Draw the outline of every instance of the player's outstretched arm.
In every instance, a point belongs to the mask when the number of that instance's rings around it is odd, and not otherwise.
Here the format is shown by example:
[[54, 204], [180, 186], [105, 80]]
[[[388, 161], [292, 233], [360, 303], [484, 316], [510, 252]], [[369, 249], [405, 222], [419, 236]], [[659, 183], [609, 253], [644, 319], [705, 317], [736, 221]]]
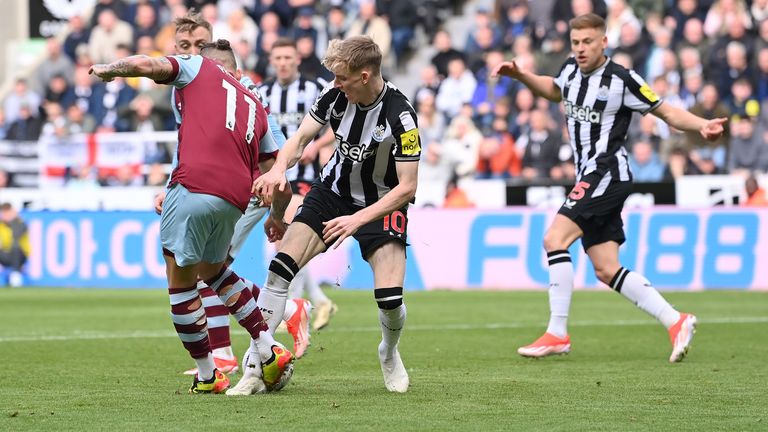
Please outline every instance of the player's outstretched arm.
[[143, 55], [136, 55], [117, 60], [109, 64], [96, 64], [91, 66], [88, 73], [95, 75], [105, 82], [111, 81], [116, 77], [146, 77], [160, 82], [168, 80], [171, 76], [173, 72], [173, 68], [169, 60], [164, 57], [151, 57]]
[[305, 116], [296, 133], [287, 140], [283, 148], [279, 151], [273, 167], [267, 172], [255, 180], [252, 190], [252, 193], [260, 197], [266, 204], [271, 204], [272, 198], [276, 188], [283, 190], [286, 184], [286, 180], [285, 173], [287, 169], [295, 165], [299, 159], [304, 148], [317, 134], [323, 125], [315, 120], [310, 115]]
[[415, 196], [417, 187], [418, 169], [418, 160], [404, 161], [395, 163], [398, 180], [398, 185], [385, 194], [382, 198], [373, 204], [351, 215], [341, 216], [324, 223], [323, 240], [327, 244], [333, 241], [332, 248], [336, 248], [348, 237], [352, 236], [359, 228], [368, 223], [383, 217], [406, 206]]
[[535, 94], [543, 97], [553, 102], [560, 102], [562, 98], [560, 90], [555, 83], [553, 77], [538, 75], [531, 72], [522, 70], [513, 59], [512, 61], [504, 62], [495, 67], [491, 74], [492, 77], [501, 75], [510, 77], [521, 82]]
[[676, 107], [664, 102], [651, 112], [653, 114], [675, 128], [681, 130], [686, 131], [699, 132], [706, 140], [714, 140], [720, 137], [724, 132], [724, 126], [728, 118], [717, 118], [708, 120], [691, 113], [689, 111]]

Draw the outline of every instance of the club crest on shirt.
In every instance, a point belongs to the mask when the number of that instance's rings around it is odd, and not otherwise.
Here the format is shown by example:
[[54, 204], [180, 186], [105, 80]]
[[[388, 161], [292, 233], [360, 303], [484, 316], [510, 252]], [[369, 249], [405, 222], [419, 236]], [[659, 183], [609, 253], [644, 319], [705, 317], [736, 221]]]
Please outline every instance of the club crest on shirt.
[[597, 94], [596, 99], [602, 101], [607, 101], [609, 96], [609, 88], [606, 86], [601, 86], [598, 90]]
[[372, 132], [372, 139], [377, 142], [382, 142], [385, 137], [385, 133], [386, 129], [384, 125], [377, 125]]

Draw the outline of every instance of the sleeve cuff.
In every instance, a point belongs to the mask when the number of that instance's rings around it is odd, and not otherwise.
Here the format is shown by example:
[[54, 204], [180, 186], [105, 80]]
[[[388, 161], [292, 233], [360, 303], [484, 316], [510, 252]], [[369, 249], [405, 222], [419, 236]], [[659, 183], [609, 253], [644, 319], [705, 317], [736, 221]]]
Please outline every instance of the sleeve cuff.
[[169, 84], [173, 82], [177, 79], [179, 71], [179, 65], [177, 60], [172, 56], [166, 56], [165, 58], [169, 60], [172, 66], [172, 72], [169, 78], [165, 80], [159, 81], [154, 81], [158, 84]]

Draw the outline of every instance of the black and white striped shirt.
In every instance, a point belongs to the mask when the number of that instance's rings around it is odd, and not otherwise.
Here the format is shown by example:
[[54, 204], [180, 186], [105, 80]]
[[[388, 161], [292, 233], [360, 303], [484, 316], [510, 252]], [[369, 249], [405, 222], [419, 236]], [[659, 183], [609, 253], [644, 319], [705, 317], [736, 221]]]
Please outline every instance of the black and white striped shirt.
[[421, 152], [416, 113], [408, 100], [393, 84], [387, 82], [377, 100], [368, 106], [349, 103], [344, 93], [330, 85], [326, 87], [310, 111], [310, 115], [321, 124], [329, 122], [336, 138], [336, 151], [322, 170], [321, 181], [340, 196], [359, 206], [369, 206], [377, 201], [398, 184], [395, 162], [418, 162]]
[[586, 175], [596, 171], [602, 178], [600, 185], [603, 190], [612, 181], [631, 181], [632, 177], [628, 162], [628, 155], [625, 146], [628, 128], [634, 111], [646, 114], [659, 106], [663, 102], [638, 74], [615, 63], [609, 57], [600, 67], [586, 75], [581, 72], [574, 58], [569, 58], [564, 64], [554, 81], [561, 91], [571, 145], [573, 149], [577, 174], [577, 181]]
[[[265, 82], [259, 89], [271, 108], [271, 113], [275, 118], [283, 133], [287, 138], [295, 134], [300, 123], [322, 91], [325, 83], [304, 78], [300, 77], [284, 87], [275, 79]], [[308, 165], [297, 164], [286, 172], [287, 180], [292, 181], [297, 180], [312, 182], [318, 177], [319, 163], [316, 161]]]

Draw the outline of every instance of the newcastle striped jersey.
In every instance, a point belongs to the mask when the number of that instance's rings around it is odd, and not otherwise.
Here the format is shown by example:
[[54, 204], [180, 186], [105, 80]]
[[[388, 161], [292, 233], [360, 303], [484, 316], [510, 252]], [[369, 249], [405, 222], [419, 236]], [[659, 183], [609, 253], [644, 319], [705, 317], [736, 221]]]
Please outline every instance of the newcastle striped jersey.
[[370, 105], [350, 104], [344, 93], [329, 84], [311, 109], [310, 115], [322, 125], [329, 122], [336, 138], [336, 151], [321, 172], [321, 181], [341, 197], [359, 206], [370, 206], [398, 184], [395, 162], [411, 161], [418, 162], [421, 152], [415, 111], [405, 96], [392, 84], [387, 82], [378, 98]]
[[[275, 79], [266, 82], [259, 88], [263, 97], [271, 107], [271, 111], [286, 138], [292, 136], [297, 130], [300, 123], [322, 91], [324, 85], [317, 81], [301, 77], [283, 88]], [[314, 181], [318, 176], [319, 165], [316, 161], [312, 164], [304, 165], [298, 163], [286, 172], [287, 180], [292, 181], [299, 180], [309, 182]]]
[[554, 80], [561, 91], [571, 145], [573, 149], [577, 174], [577, 180], [589, 173], [596, 172], [602, 177], [601, 185], [603, 189], [612, 181], [631, 181], [632, 177], [629, 167], [627, 150], [624, 146], [633, 111], [639, 112], [644, 115], [658, 107], [662, 101], [636, 72], [627, 69], [615, 63], [609, 57], [600, 67], [588, 74], [583, 74], [578, 67], [575, 58], [569, 58], [563, 65], [558, 76]]

